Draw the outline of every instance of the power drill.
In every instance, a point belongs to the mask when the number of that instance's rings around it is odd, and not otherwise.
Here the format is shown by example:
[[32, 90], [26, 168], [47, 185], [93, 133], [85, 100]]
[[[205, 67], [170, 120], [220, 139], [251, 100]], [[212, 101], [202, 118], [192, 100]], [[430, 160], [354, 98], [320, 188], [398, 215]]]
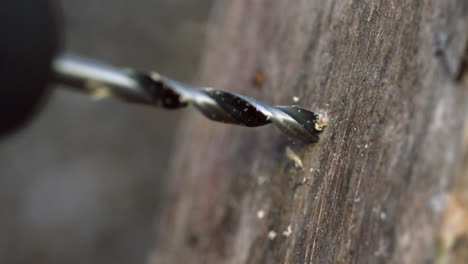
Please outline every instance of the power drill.
[[0, 31], [2, 38], [0, 49], [0, 76], [2, 80], [0, 84], [0, 138], [21, 127], [34, 113], [45, 99], [49, 83], [60, 83], [89, 94], [110, 95], [128, 102], [142, 104], [170, 109], [177, 109], [189, 105], [193, 106], [208, 118], [214, 121], [252, 127], [274, 124], [289, 136], [308, 142], [318, 142], [318, 135], [328, 123], [328, 119], [324, 113], [310, 111], [296, 106], [273, 106], [248, 97], [225, 91], [216, 90], [211, 88], [194, 88], [154, 72], [145, 72], [132, 69], [123, 69], [81, 57], [61, 53], [61, 15], [53, 0], [13, 0], [4, 2], [0, 14]]

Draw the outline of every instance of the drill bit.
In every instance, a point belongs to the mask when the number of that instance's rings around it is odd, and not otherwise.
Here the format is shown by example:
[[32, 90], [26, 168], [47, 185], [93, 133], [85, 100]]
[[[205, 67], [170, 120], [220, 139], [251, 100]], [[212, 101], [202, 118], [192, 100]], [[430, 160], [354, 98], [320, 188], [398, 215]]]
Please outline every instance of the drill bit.
[[121, 69], [94, 61], [71, 55], [60, 55], [54, 60], [53, 67], [56, 82], [66, 84], [72, 87], [89, 92], [104, 91], [128, 102], [152, 105], [168, 109], [176, 109], [192, 105], [208, 118], [214, 121], [252, 127], [262, 126], [272, 123], [282, 130], [287, 135], [308, 142], [317, 142], [319, 134], [327, 124], [328, 120], [325, 114], [314, 112], [294, 106], [272, 106], [254, 99], [233, 93], [209, 88], [194, 88], [156, 73], [150, 73], [127, 69]]

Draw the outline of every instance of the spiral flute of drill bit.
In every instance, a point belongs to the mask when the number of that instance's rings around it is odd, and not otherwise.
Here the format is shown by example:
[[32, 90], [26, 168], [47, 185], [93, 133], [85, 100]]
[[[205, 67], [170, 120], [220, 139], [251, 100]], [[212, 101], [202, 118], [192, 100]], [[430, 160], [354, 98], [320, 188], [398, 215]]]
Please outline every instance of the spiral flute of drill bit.
[[308, 142], [314, 142], [318, 141], [318, 135], [326, 125], [328, 121], [324, 113], [318, 113], [294, 106], [272, 106], [258, 101], [254, 99], [233, 93], [209, 88], [191, 88], [186, 85], [160, 75], [156, 73], [149, 74], [141, 74], [139, 78], [146, 89], [151, 95], [153, 99], [152, 103], [164, 108], [173, 109], [184, 107], [190, 104], [197, 108], [201, 113], [211, 120], [220, 122], [253, 127], [261, 126], [273, 123], [285, 133], [290, 136]]
[[224, 91], [207, 88], [194, 88], [155, 73], [150, 73], [121, 69], [95, 61], [71, 55], [66, 54], [57, 57], [54, 62], [53, 67], [56, 82], [62, 83], [80, 90], [97, 95], [109, 94], [133, 103], [147, 104], [170, 109], [175, 109], [184, 107], [190, 104], [194, 106], [203, 114], [210, 119], [215, 121], [251, 127], [261, 126], [273, 123], [288, 135], [309, 142], [318, 142], [318, 135], [329, 122], [325, 115], [294, 106], [272, 106], [244, 96]]

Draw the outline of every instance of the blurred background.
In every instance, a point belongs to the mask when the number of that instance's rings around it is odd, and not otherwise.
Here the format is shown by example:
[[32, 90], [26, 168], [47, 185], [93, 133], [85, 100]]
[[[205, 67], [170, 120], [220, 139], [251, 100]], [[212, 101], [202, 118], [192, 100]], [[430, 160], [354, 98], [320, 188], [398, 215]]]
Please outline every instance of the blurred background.
[[[40, 114], [24, 129], [0, 143], [0, 263], [145, 263], [153, 243], [154, 225], [157, 220], [156, 210], [159, 203], [163, 178], [171, 154], [174, 131], [181, 111], [173, 112], [124, 104], [111, 99], [96, 102], [84, 95], [61, 89], [54, 92]], [[60, 0], [64, 13], [66, 49], [82, 55], [93, 57], [120, 66], [127, 66], [147, 70], [153, 69], [179, 80], [190, 82], [196, 73], [200, 50], [204, 40], [204, 31], [212, 0], [80, 0]]]

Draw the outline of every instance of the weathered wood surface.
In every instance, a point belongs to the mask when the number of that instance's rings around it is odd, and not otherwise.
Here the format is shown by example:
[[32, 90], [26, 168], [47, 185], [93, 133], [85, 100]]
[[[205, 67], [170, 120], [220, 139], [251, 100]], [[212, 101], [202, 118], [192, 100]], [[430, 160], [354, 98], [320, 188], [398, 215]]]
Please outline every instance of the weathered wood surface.
[[[468, 44], [468, 2], [464, 0], [414, 0], [346, 1], [220, 0], [216, 4], [198, 83], [251, 96], [275, 104], [297, 104], [303, 107], [326, 111], [331, 121], [317, 144], [307, 145], [288, 139], [272, 126], [253, 129], [213, 123], [193, 111], [188, 114], [179, 132], [180, 138], [169, 178], [169, 185], [158, 228], [156, 248], [150, 261], [156, 263], [422, 263], [449, 259], [458, 237], [468, 231], [450, 230], [452, 222], [445, 220], [444, 226], [457, 235], [446, 237], [440, 230], [447, 209], [454, 192], [453, 182], [458, 169], [458, 182], [466, 182], [467, 175], [461, 171], [463, 147], [463, 124], [467, 111], [467, 86], [464, 77], [468, 67], [461, 62]], [[285, 154], [288, 148], [298, 155], [299, 160]], [[258, 72], [264, 73], [264, 80], [259, 82]], [[256, 85], [251, 79], [257, 74]]]

